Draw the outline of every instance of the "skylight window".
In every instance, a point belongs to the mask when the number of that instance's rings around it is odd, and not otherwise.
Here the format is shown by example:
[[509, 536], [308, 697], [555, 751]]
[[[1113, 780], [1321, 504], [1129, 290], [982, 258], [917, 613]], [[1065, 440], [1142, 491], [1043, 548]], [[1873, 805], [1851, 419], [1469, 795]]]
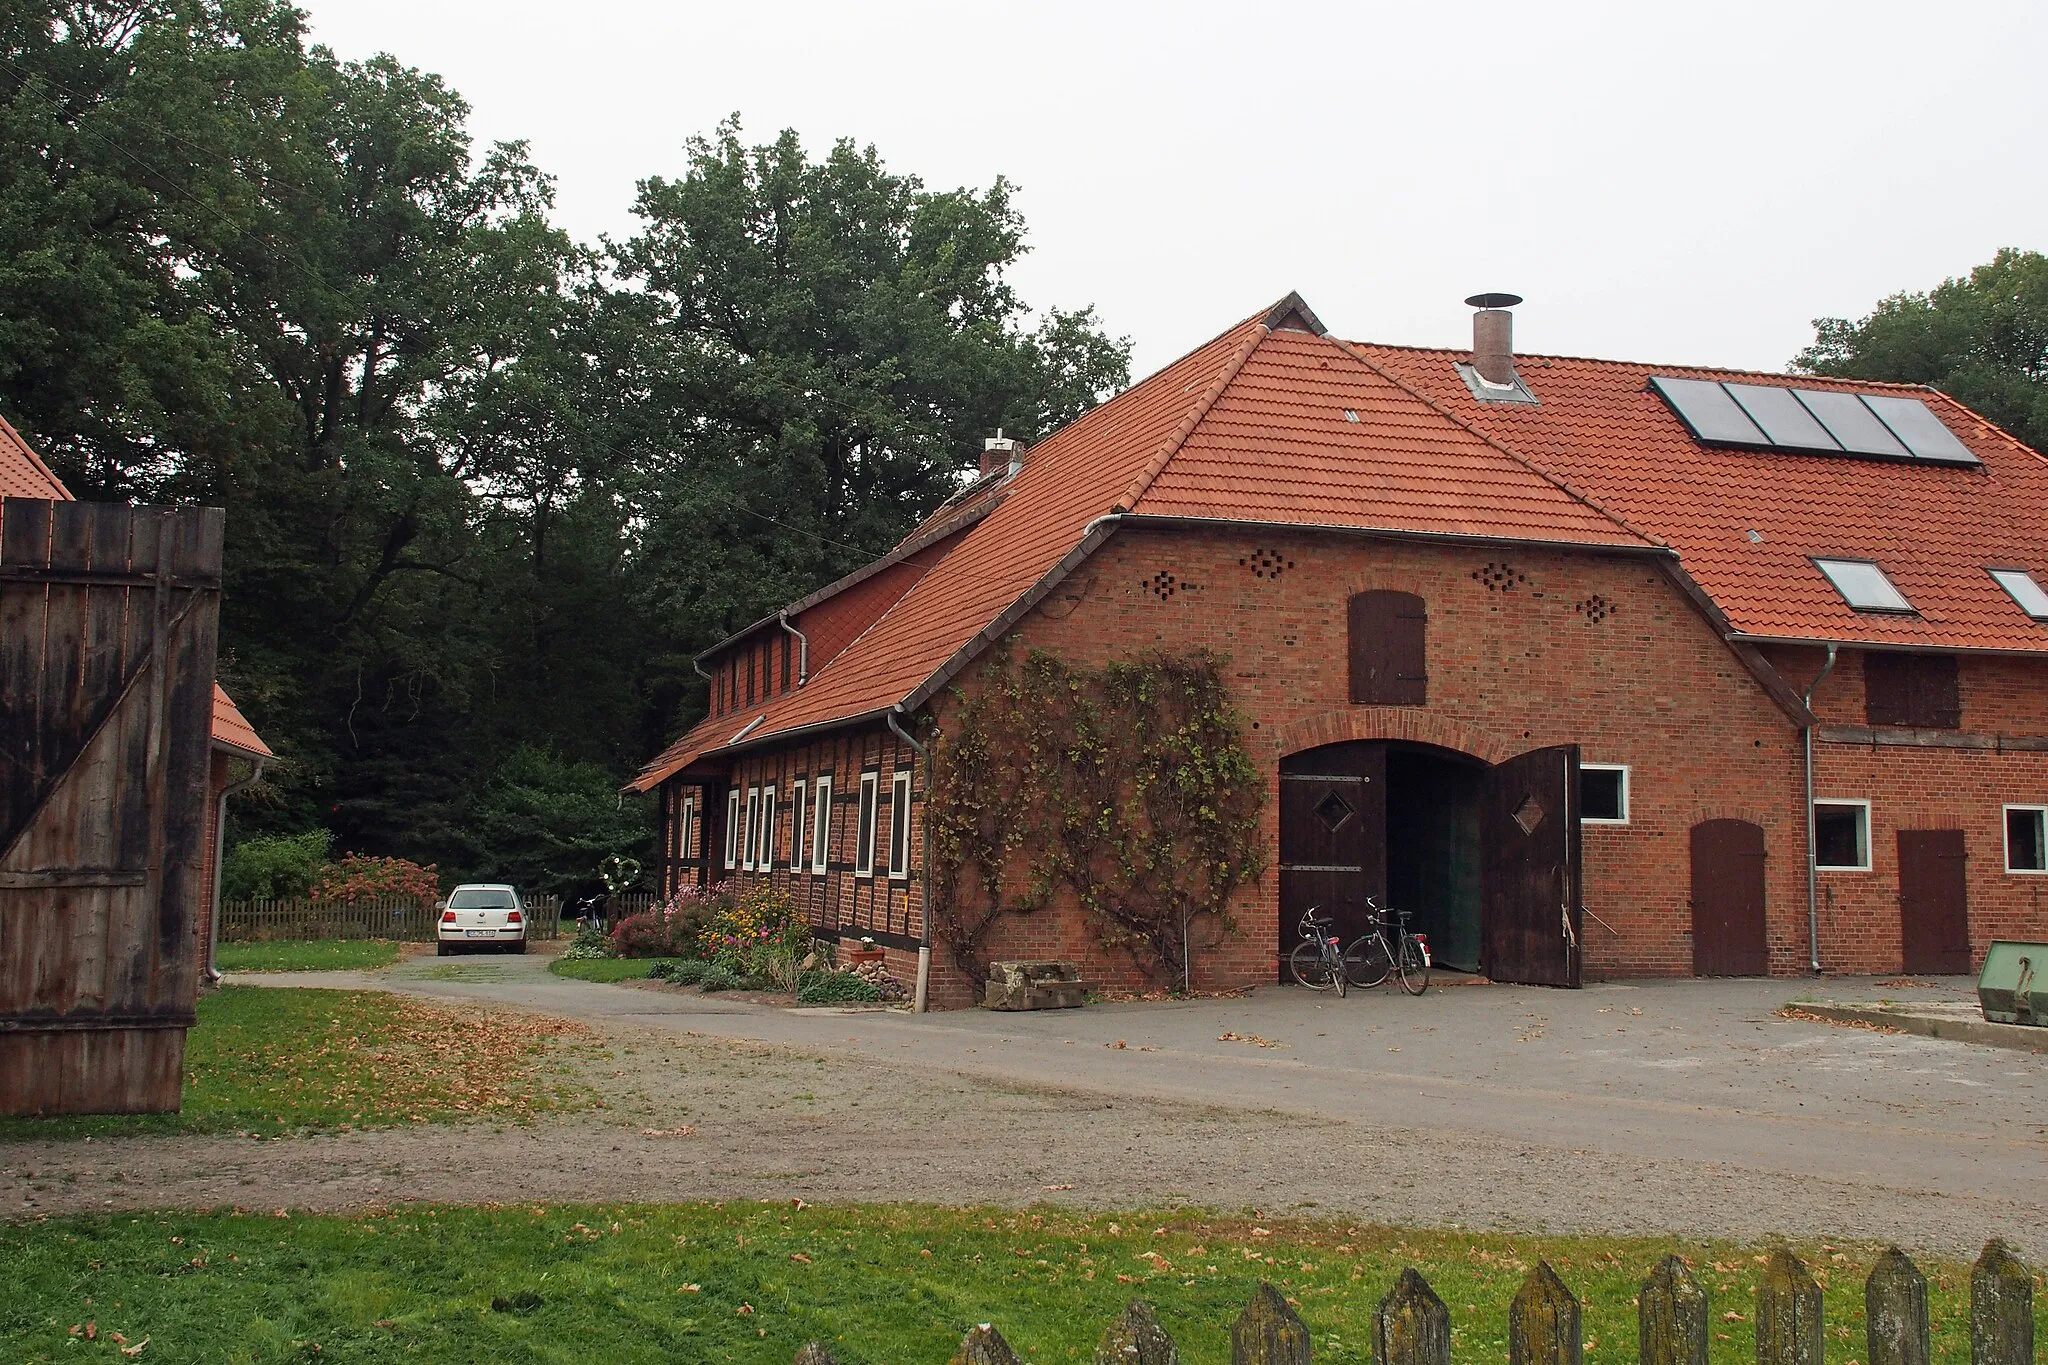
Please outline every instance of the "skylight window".
[[1815, 564], [1851, 607], [1859, 611], [1911, 613], [1914, 609], [1875, 562], [1863, 560], [1833, 559], [1814, 559]]
[[1991, 569], [1990, 574], [2028, 615], [2037, 620], [2048, 620], [2048, 595], [2028, 571], [2017, 569]]

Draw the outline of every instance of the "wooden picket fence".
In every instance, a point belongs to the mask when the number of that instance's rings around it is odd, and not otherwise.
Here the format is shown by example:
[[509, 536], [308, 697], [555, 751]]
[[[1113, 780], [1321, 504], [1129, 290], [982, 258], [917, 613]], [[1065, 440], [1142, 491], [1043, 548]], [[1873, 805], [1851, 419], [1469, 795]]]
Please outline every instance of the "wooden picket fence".
[[[433, 902], [410, 896], [346, 901], [291, 899], [222, 902], [219, 938], [225, 942], [285, 940], [364, 939], [427, 942], [435, 940], [438, 912]], [[529, 940], [553, 940], [561, 933], [561, 898], [548, 895], [521, 898]]]
[[[1988, 1242], [1971, 1273], [1971, 1365], [2034, 1365], [2032, 1274], [2001, 1240]], [[1824, 1365], [1822, 1290], [1795, 1256], [1781, 1248], [1772, 1253], [1757, 1292], [1755, 1319], [1757, 1365]], [[1640, 1365], [1707, 1365], [1711, 1319], [1709, 1294], [1677, 1256], [1667, 1256], [1650, 1274], [1638, 1297]], [[1868, 1365], [1932, 1365], [1926, 1280], [1911, 1260], [1894, 1247], [1878, 1259], [1865, 1284]], [[1540, 1262], [1527, 1276], [1509, 1310], [1509, 1365], [1582, 1365], [1581, 1305], [1546, 1262]], [[1374, 1322], [1375, 1365], [1451, 1365], [1451, 1332], [1448, 1308], [1412, 1266], [1379, 1303]], [[1311, 1330], [1273, 1285], [1263, 1283], [1230, 1329], [1231, 1365], [1312, 1365]], [[1096, 1365], [1178, 1365], [1177, 1348], [1148, 1304], [1134, 1300], [1105, 1331], [1093, 1357]], [[996, 1328], [985, 1323], [968, 1331], [950, 1365], [1023, 1365]], [[835, 1365], [829, 1346], [811, 1341], [797, 1352], [794, 1365]]]

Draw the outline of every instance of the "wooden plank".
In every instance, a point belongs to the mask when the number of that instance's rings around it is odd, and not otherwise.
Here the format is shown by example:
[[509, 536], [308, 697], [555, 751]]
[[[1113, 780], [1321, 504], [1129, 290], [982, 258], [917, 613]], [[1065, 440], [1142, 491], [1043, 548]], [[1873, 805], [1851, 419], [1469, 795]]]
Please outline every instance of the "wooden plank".
[[174, 1026], [154, 1028], [87, 1029], [57, 1032], [0, 1032], [0, 1112], [10, 1115], [175, 1112], [180, 1105], [185, 1029]]
[[[0, 851], [10, 845], [30, 818], [42, 795], [42, 737], [37, 724], [42, 686], [42, 644], [47, 591], [40, 583], [0, 584]], [[40, 499], [0, 499], [0, 560], [41, 567], [47, 562], [49, 503]]]
[[50, 888], [96, 888], [138, 886], [145, 883], [145, 874], [139, 871], [85, 867], [64, 869], [17, 871], [0, 871], [0, 890]]

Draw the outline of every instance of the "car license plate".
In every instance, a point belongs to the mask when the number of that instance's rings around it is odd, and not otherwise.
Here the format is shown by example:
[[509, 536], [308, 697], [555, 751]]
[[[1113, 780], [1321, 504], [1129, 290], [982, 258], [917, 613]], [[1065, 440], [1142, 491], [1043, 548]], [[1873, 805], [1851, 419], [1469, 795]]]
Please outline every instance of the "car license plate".
[[471, 929], [465, 931], [465, 936], [471, 938], [477, 938], [490, 937], [494, 935], [495, 931], [487, 929]]

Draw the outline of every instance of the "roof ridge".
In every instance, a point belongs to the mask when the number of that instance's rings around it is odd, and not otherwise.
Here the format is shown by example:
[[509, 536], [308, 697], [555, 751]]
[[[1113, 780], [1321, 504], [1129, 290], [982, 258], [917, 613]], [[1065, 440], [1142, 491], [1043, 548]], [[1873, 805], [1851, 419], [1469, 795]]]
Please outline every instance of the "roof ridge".
[[[1514, 359], [1532, 361], [1557, 361], [1655, 371], [1679, 370], [1760, 378], [1815, 381], [1875, 388], [1941, 393], [1935, 386], [1922, 383], [1856, 379], [1833, 376], [1683, 362], [1647, 362], [1606, 357], [1518, 351]], [[1341, 342], [1344, 346], [1470, 358], [1471, 353], [1467, 348], [1430, 346], [1353, 340]]]
[[1433, 399], [1373, 362], [1348, 342], [1331, 336], [1330, 341], [1346, 354], [1441, 416], [1644, 542], [1669, 549], [1667, 540], [1649, 533], [1613, 511], [1560, 476], [1468, 422]]
[[1129, 513], [1236, 377], [1257, 347], [1271, 334], [1270, 324], [1262, 320], [1253, 324], [1251, 331], [1161, 445], [1140, 469], [1122, 495], [1109, 509], [1112, 513]]

